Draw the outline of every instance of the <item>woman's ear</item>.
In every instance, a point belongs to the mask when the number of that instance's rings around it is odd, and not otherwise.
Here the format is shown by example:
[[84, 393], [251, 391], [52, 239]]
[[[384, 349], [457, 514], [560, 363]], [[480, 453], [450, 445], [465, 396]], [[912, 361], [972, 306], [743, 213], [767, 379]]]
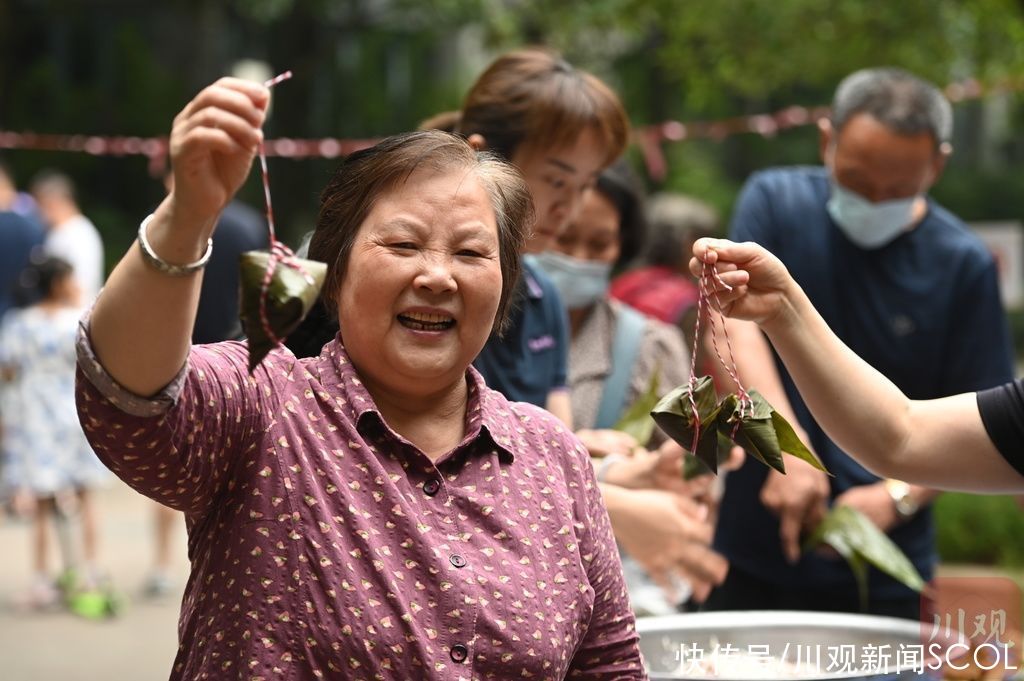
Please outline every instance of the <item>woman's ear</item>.
[[477, 151], [482, 151], [486, 149], [486, 145], [485, 138], [480, 134], [474, 133], [468, 136], [467, 141], [472, 148]]

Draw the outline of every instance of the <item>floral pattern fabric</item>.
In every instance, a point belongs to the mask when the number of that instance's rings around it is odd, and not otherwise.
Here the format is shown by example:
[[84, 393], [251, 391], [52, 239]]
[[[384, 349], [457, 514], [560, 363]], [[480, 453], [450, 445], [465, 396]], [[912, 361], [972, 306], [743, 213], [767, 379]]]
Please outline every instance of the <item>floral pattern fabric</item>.
[[141, 493], [186, 513], [192, 571], [183, 602], [173, 679], [626, 679], [645, 678], [614, 540], [585, 449], [554, 417], [530, 405], [511, 403], [486, 387], [474, 369], [468, 370], [469, 399], [463, 443], [434, 463], [384, 422], [337, 339], [316, 358], [298, 360], [285, 350], [275, 350], [251, 376], [246, 373], [246, 345], [232, 342], [193, 347], [186, 366], [172, 384], [153, 399], [142, 399], [121, 389], [101, 367], [90, 349], [86, 319], [79, 334], [79, 414], [97, 454], [116, 474]]

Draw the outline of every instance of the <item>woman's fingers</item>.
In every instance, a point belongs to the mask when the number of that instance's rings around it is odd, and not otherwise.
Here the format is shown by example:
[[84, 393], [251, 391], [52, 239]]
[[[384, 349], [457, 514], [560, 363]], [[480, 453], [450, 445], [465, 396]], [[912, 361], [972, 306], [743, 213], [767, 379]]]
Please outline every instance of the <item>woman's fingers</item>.
[[268, 89], [260, 84], [235, 78], [222, 78], [199, 93], [188, 103], [179, 116], [181, 118], [188, 118], [204, 108], [213, 107], [227, 110], [247, 120], [254, 127], [262, 126], [270, 94]]
[[222, 132], [236, 142], [241, 149], [249, 151], [255, 148], [262, 139], [262, 132], [260, 128], [252, 125], [249, 120], [229, 110], [215, 107], [207, 107], [198, 111], [183, 122], [177, 131], [177, 137], [183, 141], [192, 132], [196, 130], [213, 130]]

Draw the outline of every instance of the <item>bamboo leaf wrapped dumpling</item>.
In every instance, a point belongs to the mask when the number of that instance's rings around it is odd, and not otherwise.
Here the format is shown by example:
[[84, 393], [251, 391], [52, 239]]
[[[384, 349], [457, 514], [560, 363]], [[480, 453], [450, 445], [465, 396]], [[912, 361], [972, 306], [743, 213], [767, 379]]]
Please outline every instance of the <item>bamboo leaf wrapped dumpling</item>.
[[[688, 385], [680, 386], [666, 394], [651, 411], [651, 415], [660, 428], [684, 448], [691, 451], [711, 472], [717, 472], [718, 460], [718, 421], [721, 407], [718, 403], [712, 379], [708, 376], [702, 376], [693, 381], [693, 389]], [[694, 418], [694, 403], [698, 418]]]
[[[240, 316], [249, 347], [249, 372], [253, 371], [259, 363], [295, 329], [316, 303], [326, 276], [326, 263], [289, 256], [283, 258], [266, 251], [248, 251], [240, 257], [241, 278], [241, 295]], [[272, 275], [264, 290], [265, 278], [272, 256], [274, 260]]]

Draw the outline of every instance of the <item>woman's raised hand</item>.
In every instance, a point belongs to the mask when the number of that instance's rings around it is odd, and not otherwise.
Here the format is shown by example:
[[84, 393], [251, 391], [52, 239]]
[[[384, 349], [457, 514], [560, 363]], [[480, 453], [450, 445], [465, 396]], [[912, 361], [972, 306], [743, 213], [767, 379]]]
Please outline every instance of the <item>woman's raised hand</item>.
[[[726, 316], [753, 321], [762, 325], [771, 321], [786, 307], [796, 284], [783, 264], [767, 250], [753, 242], [738, 243], [723, 239], [701, 238], [694, 243], [693, 250], [694, 255], [689, 264], [690, 271], [696, 276], [702, 276], [705, 262], [714, 265], [718, 275], [706, 282], [710, 289], [714, 290]], [[711, 304], [717, 303], [714, 294], [711, 298]]]
[[175, 118], [170, 138], [170, 153], [175, 185], [171, 194], [176, 219], [198, 227], [212, 224], [246, 179], [262, 138], [262, 127], [269, 99], [269, 90], [261, 84], [233, 78], [222, 78], [199, 93]]

